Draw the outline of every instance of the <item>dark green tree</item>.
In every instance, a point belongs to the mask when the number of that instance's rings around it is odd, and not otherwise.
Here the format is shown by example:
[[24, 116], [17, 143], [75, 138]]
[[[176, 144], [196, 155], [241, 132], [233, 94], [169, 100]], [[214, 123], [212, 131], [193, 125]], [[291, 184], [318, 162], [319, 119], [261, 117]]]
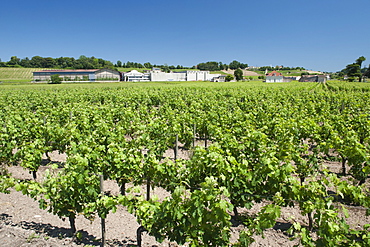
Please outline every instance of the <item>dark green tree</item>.
[[239, 62], [235, 60], [233, 61], [229, 64], [229, 68], [233, 70], [235, 70], [239, 68], [240, 68], [240, 62]]
[[233, 61], [229, 64], [229, 68], [234, 70], [237, 69], [244, 69], [248, 67], [248, 64], [241, 63], [235, 60]]
[[370, 78], [370, 64], [369, 67], [365, 70], [363, 75], [368, 78]]
[[119, 59], [116, 64], [118, 68], [119, 67], [122, 67], [122, 63]]
[[365, 62], [366, 58], [363, 56], [362, 56], [357, 59], [356, 58], [356, 62], [348, 65], [346, 67], [344, 70], [341, 70], [346, 74], [347, 74], [349, 82], [350, 81], [354, 81], [357, 76], [360, 83], [362, 80], [363, 74], [361, 70], [361, 67], [364, 60]]
[[53, 74], [55, 75], [51, 75], [51, 79], [50, 84], [61, 84], [62, 80], [62, 79], [59, 74]]
[[25, 68], [29, 68], [31, 64], [30, 65], [30, 60], [27, 56], [26, 58], [22, 59], [21, 58], [20, 65]]
[[43, 60], [45, 59], [39, 56], [34, 56], [33, 58], [32, 56], [30, 63], [31, 63], [31, 67], [36, 68], [43, 68], [43, 62], [44, 64]]
[[50, 57], [46, 57], [45, 59], [44, 57], [44, 62], [42, 67], [47, 68], [54, 68], [56, 65], [54, 59]]
[[20, 63], [20, 59], [16, 56], [12, 56], [10, 62], [9, 60], [8, 65], [13, 65], [11, 66], [18, 65]]
[[347, 65], [345, 69], [345, 73], [347, 74], [349, 82], [350, 81], [354, 81], [356, 77], [358, 77], [360, 82], [361, 82], [362, 77], [361, 68], [360, 70], [360, 65], [356, 63], [352, 63], [352, 64]]
[[145, 68], [150, 69], [154, 68], [153, 67], [150, 62], [147, 62], [143, 64]]
[[367, 59], [363, 56], [359, 57], [356, 61], [356, 63], [360, 65], [361, 68], [363, 62], [364, 61]]
[[238, 68], [238, 70], [237, 68], [234, 72], [234, 75], [236, 80], [239, 81], [243, 79], [243, 71], [242, 70]]
[[227, 76], [226, 74], [225, 81], [227, 81], [228, 82], [234, 79], [234, 76], [230, 74], [228, 74]]
[[202, 63], [198, 64], [197, 67], [200, 70], [205, 71], [203, 70], [211, 71], [215, 71], [220, 70], [219, 65], [219, 63], [217, 62], [209, 61], [211, 62]]

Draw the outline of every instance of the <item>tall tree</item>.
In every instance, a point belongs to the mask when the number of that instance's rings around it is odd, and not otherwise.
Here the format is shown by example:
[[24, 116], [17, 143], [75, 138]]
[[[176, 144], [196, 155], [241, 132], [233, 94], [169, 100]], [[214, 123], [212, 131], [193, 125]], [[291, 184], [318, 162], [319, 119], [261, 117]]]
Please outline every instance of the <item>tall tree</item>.
[[143, 64], [145, 68], [149, 69], [153, 68], [153, 67], [150, 62], [147, 62]]
[[34, 56], [33, 58], [32, 56], [30, 63], [31, 63], [31, 67], [36, 68], [43, 68], [43, 61], [44, 59], [42, 57], [38, 56]]
[[361, 68], [363, 62], [364, 61], [367, 59], [363, 56], [359, 57], [356, 61], [356, 63], [360, 65]]
[[219, 67], [219, 63], [218, 62], [210, 61], [211, 62], [202, 63], [198, 64], [197, 67], [200, 71], [201, 70], [216, 71], [220, 69]]
[[21, 66], [26, 68], [30, 67], [30, 59], [27, 57], [23, 59], [21, 59], [20, 64]]
[[239, 68], [240, 68], [240, 62], [237, 61], [236, 60], [232, 61], [229, 65], [229, 68], [235, 70]]
[[237, 68], [234, 72], [234, 75], [236, 80], [239, 81], [243, 79], [243, 71], [242, 70], [238, 68], [238, 70]]
[[370, 78], [370, 64], [369, 66], [365, 71], [363, 75], [368, 78]]
[[362, 56], [358, 58], [355, 63], [350, 64], [346, 66], [347, 67], [343, 70], [344, 74], [345, 72], [349, 78], [349, 81], [353, 81], [355, 77], [358, 77], [359, 82], [363, 81], [362, 80], [363, 74], [361, 71], [361, 67], [364, 60], [365, 62], [366, 58]]
[[17, 65], [20, 63], [20, 59], [16, 56], [12, 56], [9, 62], [8, 61], [8, 65], [14, 65], [12, 66]]

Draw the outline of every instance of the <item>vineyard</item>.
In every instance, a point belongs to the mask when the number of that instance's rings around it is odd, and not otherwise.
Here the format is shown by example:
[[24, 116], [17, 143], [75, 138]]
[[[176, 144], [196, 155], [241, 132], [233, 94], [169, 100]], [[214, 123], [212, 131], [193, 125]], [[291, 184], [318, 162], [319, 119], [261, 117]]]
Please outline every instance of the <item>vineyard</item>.
[[[124, 210], [135, 217], [138, 223], [136, 244], [140, 246], [143, 231], [160, 242], [166, 241], [177, 245], [200, 246], [250, 246], [269, 229], [285, 224], [280, 233], [299, 246], [370, 246], [370, 104], [370, 85], [329, 82], [327, 84], [305, 83], [264, 84], [260, 83], [167, 83], [91, 85], [42, 85], [0, 86], [0, 116], [3, 121], [0, 125], [0, 192], [8, 194], [18, 191], [38, 202], [40, 208], [68, 221], [71, 235], [80, 236], [75, 222], [81, 215], [90, 220], [101, 218], [101, 236], [95, 236], [103, 246], [109, 228], [105, 228], [105, 218], [119, 210]], [[10, 173], [13, 167], [21, 167], [32, 174], [31, 179], [17, 178]], [[58, 152], [67, 158], [62, 162], [54, 161], [51, 154]], [[286, 211], [299, 210], [299, 218], [283, 216]], [[115, 192], [104, 189], [106, 183], [112, 183], [119, 189]], [[353, 214], [358, 214], [362, 221], [354, 223], [350, 221]], [[159, 189], [164, 192], [160, 198], [152, 192]]]
[[10, 67], [8, 68], [4, 67], [0, 67], [0, 82], [29, 82], [33, 80], [33, 73], [31, 72], [37, 71], [43, 69], [37, 68], [15, 68]]

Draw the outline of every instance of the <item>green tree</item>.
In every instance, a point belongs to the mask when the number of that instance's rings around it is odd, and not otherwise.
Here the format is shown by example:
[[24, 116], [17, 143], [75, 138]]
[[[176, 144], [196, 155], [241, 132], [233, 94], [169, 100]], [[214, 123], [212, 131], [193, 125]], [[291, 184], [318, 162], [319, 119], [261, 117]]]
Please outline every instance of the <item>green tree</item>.
[[366, 58], [363, 56], [362, 56], [357, 59], [356, 58], [356, 62], [351, 64], [347, 65], [345, 69], [343, 70], [342, 71], [347, 74], [349, 82], [350, 81], [354, 81], [357, 76], [360, 83], [362, 80], [363, 74], [361, 71], [361, 67], [364, 60], [365, 62]]
[[22, 67], [29, 68], [30, 66], [30, 60], [27, 56], [25, 59], [21, 59], [20, 64]]
[[33, 58], [32, 56], [30, 63], [31, 63], [31, 67], [36, 68], [43, 68], [43, 61], [44, 59], [42, 57], [38, 56], [34, 56]]
[[363, 81], [362, 80], [362, 78], [364, 75], [361, 70], [362, 64], [364, 60], [365, 62], [366, 58], [363, 56], [359, 57], [356, 61], [356, 62], [360, 67], [360, 71], [361, 75], [359, 77], [359, 82]]
[[118, 60], [116, 65], [118, 66], [116, 67], [122, 67], [122, 62], [119, 60]]
[[240, 68], [240, 62], [237, 61], [236, 60], [232, 61], [229, 65], [229, 68], [235, 70], [239, 68]]
[[367, 69], [367, 71], [366, 69], [363, 75], [368, 78], [370, 78], [370, 64], [368, 68]]
[[361, 81], [362, 75], [360, 67], [360, 65], [356, 63], [352, 63], [352, 64], [347, 65], [345, 70], [349, 81], [354, 81], [356, 76], [357, 78], [358, 76], [360, 83]]
[[55, 61], [54, 59], [50, 57], [46, 57], [45, 59], [44, 57], [44, 63], [42, 67], [47, 68], [54, 68], [55, 66]]
[[234, 70], [237, 69], [244, 69], [248, 67], [248, 64], [241, 63], [235, 60], [233, 61], [229, 64], [229, 68]]
[[363, 62], [364, 61], [367, 59], [363, 56], [359, 57], [356, 61], [356, 63], [360, 65], [361, 68]]
[[225, 81], [227, 81], [228, 82], [234, 79], [234, 76], [230, 74], [228, 74], [227, 76], [226, 74]]
[[147, 62], [143, 64], [145, 68], [150, 69], [154, 68], [153, 67], [150, 62]]
[[243, 71], [240, 69], [236, 69], [234, 72], [235, 79], [238, 81], [242, 80], [243, 78]]
[[168, 65], [166, 64], [164, 65], [163, 65], [161, 69], [163, 71], [161, 72], [169, 73], [170, 71], [170, 69]]
[[9, 60], [8, 65], [14, 65], [12, 66], [17, 65], [20, 63], [20, 59], [16, 56], [12, 56], [10, 62]]
[[53, 74], [55, 75], [51, 75], [51, 80], [50, 84], [61, 84], [62, 80], [62, 79], [59, 74]]
[[197, 65], [197, 67], [199, 70], [203, 70], [214, 71], [220, 70], [219, 64], [218, 62], [214, 62], [210, 61], [212, 62], [201, 63]]

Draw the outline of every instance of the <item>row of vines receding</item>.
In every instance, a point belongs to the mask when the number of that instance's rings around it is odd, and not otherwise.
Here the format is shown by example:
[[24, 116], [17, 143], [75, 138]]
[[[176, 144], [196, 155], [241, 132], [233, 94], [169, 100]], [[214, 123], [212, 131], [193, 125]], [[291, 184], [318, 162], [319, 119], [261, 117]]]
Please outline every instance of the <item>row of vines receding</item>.
[[[298, 87], [187, 87], [153, 86], [148, 87], [94, 86], [6, 89], [0, 91], [0, 132], [1, 192], [10, 193], [12, 187], [38, 201], [40, 207], [62, 218], [68, 218], [73, 232], [77, 231], [75, 224], [76, 215], [83, 214], [88, 220], [98, 216], [103, 219], [119, 207], [125, 206], [129, 212], [135, 215], [140, 225], [160, 242], [166, 239], [181, 244], [187, 243], [194, 246], [249, 246], [256, 236], [264, 234], [265, 230], [274, 227], [281, 218], [283, 209], [296, 208], [306, 220], [288, 219], [290, 227], [284, 233], [303, 246], [370, 246], [369, 224], [351, 225], [348, 220], [352, 208], [361, 208], [365, 218], [370, 214], [369, 178], [370, 170], [369, 138], [370, 120], [369, 91], [339, 90], [313, 84], [305, 84]], [[18, 180], [8, 172], [8, 166], [20, 166], [34, 174], [32, 180]], [[102, 194], [100, 178], [116, 182], [120, 189], [120, 194]], [[56, 151], [67, 155], [66, 162], [55, 164], [49, 155]], [[168, 192], [168, 196], [160, 199], [150, 196], [153, 188], [161, 188]], [[230, 241], [234, 224], [244, 225], [236, 241]], [[247, 213], [257, 204], [262, 205], [256, 214]], [[50, 169], [45, 173], [39, 173], [39, 167], [46, 164]]]

